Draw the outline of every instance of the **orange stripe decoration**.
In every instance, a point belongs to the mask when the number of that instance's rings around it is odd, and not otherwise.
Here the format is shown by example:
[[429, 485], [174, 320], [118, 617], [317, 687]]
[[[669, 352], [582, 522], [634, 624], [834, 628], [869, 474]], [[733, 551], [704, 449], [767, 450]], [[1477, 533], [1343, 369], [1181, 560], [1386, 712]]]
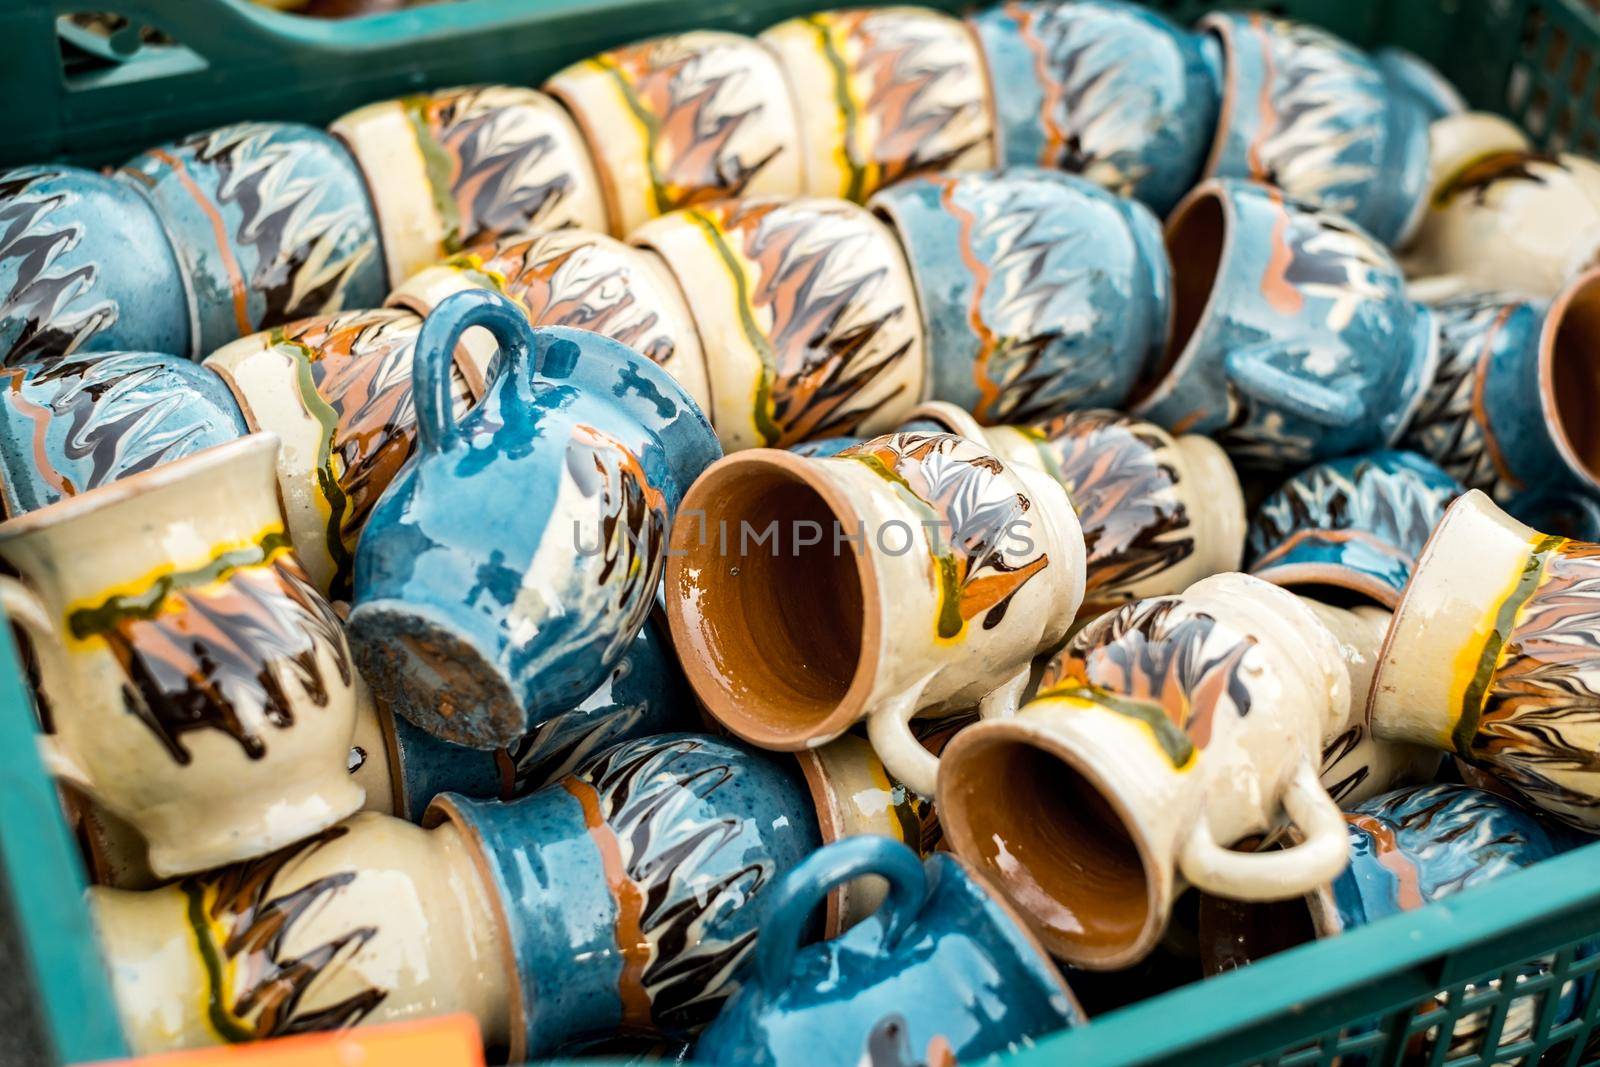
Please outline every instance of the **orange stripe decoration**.
[[69, 479], [56, 470], [48, 455], [47, 436], [52, 414], [48, 409], [29, 400], [22, 391], [26, 378], [26, 371], [20, 367], [6, 372], [8, 378], [12, 406], [28, 419], [32, 428], [32, 451], [37, 472], [62, 496], [74, 496], [77, 491]]
[[1409, 911], [1423, 906], [1424, 902], [1421, 892], [1417, 867], [1398, 847], [1393, 829], [1375, 817], [1363, 814], [1346, 814], [1346, 820], [1373, 840], [1375, 857], [1383, 868], [1393, 875], [1398, 883], [1397, 902], [1403, 910]]
[[248, 290], [240, 267], [233, 253], [226, 224], [216, 207], [187, 172], [181, 161], [163, 149], [152, 149], [149, 154], [169, 166], [184, 187], [209, 220], [221, 259], [228, 273], [236, 322], [241, 336], [255, 332], [249, 316], [248, 303]]
[[975, 224], [974, 216], [955, 202], [953, 196], [957, 180], [946, 180], [942, 185], [940, 200], [944, 207], [957, 222], [959, 227], [958, 246], [963, 265], [973, 277], [974, 289], [968, 310], [968, 321], [979, 342], [979, 351], [973, 366], [974, 381], [981, 397], [974, 413], [983, 416], [990, 415], [1001, 391], [986, 372], [996, 344], [995, 338], [982, 318], [982, 302], [990, 280], [989, 268], [975, 255], [972, 246], [972, 231]]
[[1261, 283], [1261, 292], [1272, 308], [1282, 314], [1292, 316], [1300, 313], [1304, 306], [1304, 297], [1296, 287], [1288, 281], [1287, 273], [1293, 262], [1294, 254], [1287, 241], [1287, 233], [1290, 220], [1289, 212], [1281, 191], [1273, 188], [1267, 190], [1270, 199], [1279, 212], [1273, 227], [1271, 237], [1271, 249], [1267, 268]]
[[642, 929], [644, 894], [628, 875], [623, 862], [619, 843], [604, 819], [598, 793], [589, 783], [568, 777], [561, 784], [581, 805], [589, 834], [600, 854], [606, 880], [617, 906], [615, 939], [623, 959], [618, 988], [622, 1009], [622, 1027], [638, 1029], [648, 1028], [652, 1017], [652, 1002], [643, 982], [643, 973], [652, 956], [652, 948]]
[[1036, 162], [1041, 166], [1058, 167], [1062, 151], [1067, 142], [1067, 134], [1057, 120], [1064, 92], [1063, 80], [1056, 77], [1051, 69], [1049, 51], [1036, 27], [1038, 12], [1010, 2], [1005, 8], [1017, 22], [1021, 39], [1033, 56], [1035, 78], [1042, 91], [1041, 121], [1045, 134], [1045, 144]]
[[1408, 563], [1413, 559], [1408, 551], [1383, 541], [1368, 531], [1357, 529], [1304, 529], [1296, 531], [1276, 547], [1260, 556], [1251, 567], [1258, 571], [1270, 565], [1307, 541], [1363, 544], [1377, 552]]
[[1260, 181], [1271, 181], [1270, 170], [1264, 163], [1262, 157], [1262, 147], [1277, 127], [1278, 117], [1273, 100], [1275, 72], [1271, 48], [1272, 39], [1266, 28], [1263, 16], [1257, 12], [1250, 16], [1251, 29], [1261, 38], [1262, 79], [1258, 105], [1261, 117], [1260, 127], [1248, 150], [1248, 159], [1251, 177]]
[[416, 1021], [358, 1028], [330, 1033], [307, 1034], [242, 1045], [224, 1046], [115, 1061], [123, 1067], [362, 1067], [368, 1065], [387, 1067], [484, 1067], [482, 1039], [476, 1020], [463, 1013]]

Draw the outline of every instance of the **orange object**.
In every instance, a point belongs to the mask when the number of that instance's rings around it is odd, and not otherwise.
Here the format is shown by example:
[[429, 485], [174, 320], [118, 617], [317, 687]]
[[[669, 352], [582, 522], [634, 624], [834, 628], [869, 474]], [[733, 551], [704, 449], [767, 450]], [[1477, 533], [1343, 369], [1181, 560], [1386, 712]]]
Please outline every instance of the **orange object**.
[[482, 1041], [476, 1020], [464, 1013], [424, 1020], [276, 1039], [259, 1043], [193, 1050], [113, 1062], [130, 1067], [484, 1067]]

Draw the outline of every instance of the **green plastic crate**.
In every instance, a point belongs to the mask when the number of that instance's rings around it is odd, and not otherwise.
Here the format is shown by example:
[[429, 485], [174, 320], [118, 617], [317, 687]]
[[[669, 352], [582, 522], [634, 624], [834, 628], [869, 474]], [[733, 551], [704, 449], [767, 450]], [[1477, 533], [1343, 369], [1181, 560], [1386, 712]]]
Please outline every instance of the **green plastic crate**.
[[[360, 104], [433, 86], [484, 81], [537, 84], [560, 66], [606, 47], [664, 32], [705, 27], [752, 31], [820, 5], [814, 0], [473, 0], [333, 24], [258, 9], [243, 0], [0, 0], [0, 166], [60, 159], [95, 165], [122, 160], [149, 145], [226, 121], [271, 118], [323, 123]], [[1003, 1061], [1006, 1067], [1255, 1064], [1307, 1067], [1355, 1062], [1463, 1067], [1508, 1063], [1600, 1064], [1600, 1050], [1587, 1051], [1600, 1011], [1600, 843], [1430, 906], [1101, 1016], [1089, 1027], [1052, 1037]], [[43, 1044], [43, 1055], [72, 1063], [126, 1054], [81, 896], [85, 879], [51, 785], [35, 756], [26, 684], [8, 635], [0, 628], [0, 926], [10, 914], [17, 927], [0, 945], [16, 957], [0, 980], [14, 990], [20, 978], [36, 993], [29, 1020], [0, 995], [0, 1062], [39, 1062], [20, 1051]], [[1436, 63], [1477, 107], [1498, 110], [1521, 122], [1540, 145], [1600, 154], [1600, 0], [1287, 0], [1257, 6], [1323, 25], [1364, 46], [1401, 45]], [[130, 19], [129, 31], [62, 51], [56, 17], [81, 10], [109, 11]], [[1469, 1015], [1482, 1037], [1472, 1054], [1449, 1059], [1448, 1035]], [[1536, 1014], [1532, 1039], [1511, 1045], [1501, 1035], [1512, 1009]], [[1577, 1019], [1556, 1025], [1557, 1004], [1567, 988], [1586, 988]], [[1218, 4], [1168, 0], [1154, 5], [1187, 22]], [[138, 46], [142, 26], [154, 26], [176, 43]], [[1536, 978], [1516, 978], [1529, 963], [1543, 959], [1550, 965]], [[960, 0], [934, 0], [934, 6], [959, 10]]]

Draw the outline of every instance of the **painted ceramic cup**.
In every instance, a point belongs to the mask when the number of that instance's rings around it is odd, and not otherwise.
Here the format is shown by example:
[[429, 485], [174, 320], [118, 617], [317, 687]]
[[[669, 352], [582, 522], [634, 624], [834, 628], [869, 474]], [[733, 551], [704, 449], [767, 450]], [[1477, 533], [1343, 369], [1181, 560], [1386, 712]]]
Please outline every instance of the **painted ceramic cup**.
[[924, 796], [932, 796], [939, 763], [909, 732], [912, 717], [978, 709], [985, 716], [1009, 715], [1018, 705], [1032, 658], [1063, 641], [1084, 594], [1083, 537], [1064, 491], [1041, 470], [1006, 465], [978, 444], [951, 434], [903, 433], [872, 439], [829, 459], [812, 460], [770, 448], [730, 456], [708, 470], [684, 499], [685, 519], [673, 529], [665, 582], [669, 622], [688, 677], [708, 711], [734, 734], [765, 748], [796, 751], [826, 743], [862, 719], [889, 774]]
[[797, 99], [805, 104], [797, 111], [803, 139], [805, 193], [863, 202], [876, 190], [918, 173], [979, 170], [994, 166], [993, 102], [978, 42], [960, 20], [932, 9], [905, 6], [873, 9], [859, 8], [821, 12], [778, 23], [757, 38], [775, 52]]
[[982, 442], [1007, 464], [1034, 466], [1048, 473], [1066, 490], [1083, 530], [1087, 556], [1085, 600], [1077, 615], [1080, 624], [1134, 599], [1180, 592], [1203, 577], [1239, 568], [1245, 540], [1245, 506], [1238, 477], [1223, 451], [1212, 440], [1193, 434], [1175, 438], [1156, 425], [1108, 410], [1073, 411], [1033, 425], [979, 427], [971, 416], [950, 404], [933, 402], [913, 410], [904, 429], [919, 428], [921, 423]]
[[125, 186], [92, 171], [63, 165], [0, 171], [0, 363], [7, 367], [44, 363], [76, 351], [137, 350], [189, 354], [191, 347], [182, 273], [160, 221], [147, 200]]
[[1261, 502], [1250, 524], [1247, 553], [1250, 573], [1283, 587], [1340, 588], [1393, 610], [1429, 537], [1450, 502], [1466, 489], [1438, 466], [1414, 453], [1385, 450], [1318, 464], [1296, 475]]
[[1082, 178], [1026, 167], [983, 175], [960, 175], [913, 179], [878, 193], [869, 205], [892, 225], [909, 259], [923, 319], [930, 370], [928, 395], [967, 408], [983, 423], [1029, 422], [1076, 408], [1120, 405], [1160, 361], [1171, 310], [1170, 274], [1157, 219], [1141, 204], [1114, 196]]
[[[447, 296], [466, 289], [486, 289], [504, 294], [522, 307], [533, 325], [569, 326], [599, 333], [624, 343], [659, 364], [681, 384], [704, 412], [711, 410], [705, 355], [685, 294], [657, 254], [601, 234], [569, 229], [519, 235], [471, 249], [423, 270], [393, 292], [386, 302], [425, 316]], [[469, 330], [460, 342], [481, 376], [486, 375], [497, 346], [483, 330]]]
[[1439, 367], [1410, 424], [1403, 444], [1432, 458], [1470, 488], [1483, 489], [1503, 504], [1530, 489], [1600, 491], [1600, 433], [1593, 414], [1600, 409], [1600, 384], [1592, 371], [1600, 352], [1600, 270], [1574, 279], [1548, 307], [1512, 296], [1489, 295], [1454, 298], [1433, 306], [1440, 333]]
[[1468, 491], [1449, 508], [1421, 556], [1386, 638], [1368, 707], [1368, 720], [1375, 737], [1434, 747], [1490, 772], [1529, 802], [1574, 825], [1594, 832], [1600, 825], [1600, 778], [1593, 769], [1600, 742], [1600, 654], [1595, 653], [1598, 612], [1588, 603], [1600, 581], [1600, 545], [1538, 533], [1507, 516], [1479, 491]]
[[631, 239], [660, 253], [685, 293], [706, 353], [712, 422], [726, 451], [761, 446], [784, 446], [812, 437], [886, 432], [922, 397], [926, 358], [915, 289], [905, 257], [890, 230], [863, 208], [838, 200], [749, 198], [692, 208], [658, 219], [639, 229]]
[[1347, 216], [1386, 245], [1403, 245], [1417, 226], [1427, 202], [1430, 167], [1427, 103], [1413, 92], [1388, 80], [1379, 65], [1354, 46], [1319, 28], [1258, 13], [1212, 13], [1199, 24], [1221, 41], [1223, 57], [1222, 108], [1207, 166], [1207, 176], [1243, 178], [1275, 186], [1303, 204]]
[[765, 194], [795, 195], [804, 190], [802, 155], [804, 138], [789, 85], [776, 54], [752, 38], [718, 31], [698, 31], [651, 39], [601, 53], [558, 72], [542, 87], [571, 111], [597, 164], [614, 235], [627, 235], [649, 218], [718, 198]]
[[[1179, 597], [1147, 598], [1105, 616], [1079, 633], [1046, 672], [1037, 696], [1014, 717], [975, 724], [954, 738], [943, 754], [938, 801], [947, 842], [1031, 918], [1054, 955], [1077, 967], [1118, 970], [1149, 955], [1162, 936], [1178, 893], [1189, 884], [1220, 896], [1252, 900], [1296, 897], [1337, 874], [1347, 861], [1342, 817], [1318, 779], [1323, 742], [1349, 717], [1351, 680], [1337, 640], [1307, 606], [1291, 594], [1244, 574], [1206, 578]], [[1305, 835], [1301, 843], [1273, 855], [1233, 851], [1231, 844], [1279, 826], [1284, 816]]]
[[473, 847], [453, 823], [429, 831], [374, 813], [363, 813], [258, 858], [187, 878], [149, 893], [91, 888], [89, 899], [125, 1035], [136, 1056], [459, 1012], [472, 1015], [490, 1047], [506, 1048], [512, 1014], [503, 936], [490, 889], [480, 876]]
[[246, 423], [228, 390], [216, 378], [182, 357], [145, 352], [77, 352], [45, 365], [36, 364], [0, 371], [0, 506], [8, 516], [19, 515], [249, 433]]
[[794, 761], [751, 751], [740, 744], [692, 734], [672, 734], [622, 743], [597, 756], [569, 777], [514, 803], [481, 802], [443, 795], [429, 812], [429, 822], [456, 822], [476, 848], [506, 933], [514, 969], [511, 1063], [547, 1054], [562, 1045], [619, 1033], [681, 1035], [709, 1021], [742, 980], [769, 911], [770, 888], [822, 844]]
[[[758, 943], [754, 973], [697, 1043], [696, 1058], [704, 1063], [760, 1065], [886, 1063], [955, 1064], [1015, 1050], [1046, 1034], [1087, 1021], [1071, 992], [1022, 919], [980, 885], [957, 858], [941, 853], [924, 861], [904, 845], [884, 837], [867, 836], [829, 845], [806, 859], [774, 887]], [[816, 944], [800, 944], [808, 919], [832, 887], [871, 874], [887, 879], [888, 895], [875, 914], [842, 935]]]
[[[283, 443], [278, 455], [278, 480], [293, 545], [317, 587], [336, 600], [351, 599], [357, 542], [380, 497], [417, 448], [417, 409], [413, 394], [413, 358], [423, 319], [400, 310], [361, 310], [303, 320], [236, 340], [208, 356], [203, 365], [226, 383], [253, 429], [272, 431]], [[482, 379], [459, 347], [449, 374], [450, 404], [458, 418], [482, 391]]]
[[[1433, 65], [1407, 49], [1391, 46], [1383, 46], [1372, 51], [1372, 59], [1392, 88], [1409, 92], [1422, 102], [1428, 119], [1434, 120], [1467, 112], [1467, 105], [1459, 90]], [[1430, 125], [1430, 144], [1432, 130]]]
[[1344, 219], [1289, 203], [1277, 190], [1238, 181], [1211, 181], [1193, 191], [1167, 221], [1166, 242], [1173, 264], [1175, 320], [1164, 365], [1147, 382], [1132, 411], [1174, 431], [1213, 434], [1238, 459], [1260, 465], [1291, 466], [1390, 445], [1399, 437], [1434, 373], [1438, 338], [1431, 313], [1406, 298], [1402, 275], [1390, 255], [1368, 235]]
[[[391, 709], [444, 740], [490, 749], [511, 744], [554, 716], [572, 709], [601, 683], [645, 622], [660, 577], [669, 524], [688, 485], [719, 453], [712, 431], [691, 399], [665, 371], [613, 339], [561, 327], [531, 328], [518, 306], [498, 294], [473, 290], [450, 297], [428, 317], [417, 344], [413, 370], [418, 429], [417, 456], [398, 475], [370, 515], [357, 550], [351, 640], [364, 677]], [[490, 330], [503, 353], [483, 401], [458, 421], [452, 413], [451, 357], [463, 332], [477, 325]]]
[[1029, 164], [1076, 173], [1120, 195], [1134, 196], [1163, 216], [1198, 179], [1218, 119], [1218, 87], [1203, 51], [1203, 39], [1140, 6], [1109, 0], [1063, 3], [1050, 0], [1007, 0], [969, 18], [982, 46], [994, 86], [999, 160], [1004, 164]]
[[328, 130], [349, 148], [365, 177], [380, 228], [390, 287], [396, 286], [425, 267], [469, 247], [528, 230], [573, 226], [605, 232], [609, 223], [597, 172], [574, 122], [557, 102], [532, 88], [490, 85], [447, 89], [370, 104], [340, 117]]
[[303, 317], [379, 305], [387, 289], [376, 224], [360, 170], [339, 142], [318, 129], [290, 123], [240, 123], [201, 133], [133, 158], [115, 177], [147, 194], [160, 216], [182, 268], [190, 321], [190, 353], [197, 359], [232, 339]]
[[0, 557], [23, 578], [0, 585], [0, 603], [31, 640], [40, 668], [41, 749], [51, 770], [130, 823], [148, 840], [150, 866], [158, 875], [180, 874], [267, 852], [332, 824], [362, 806], [362, 792], [349, 781], [346, 765], [355, 712], [350, 659], [338, 618], [312, 586], [288, 545], [273, 474], [277, 439], [254, 433], [0, 524]]

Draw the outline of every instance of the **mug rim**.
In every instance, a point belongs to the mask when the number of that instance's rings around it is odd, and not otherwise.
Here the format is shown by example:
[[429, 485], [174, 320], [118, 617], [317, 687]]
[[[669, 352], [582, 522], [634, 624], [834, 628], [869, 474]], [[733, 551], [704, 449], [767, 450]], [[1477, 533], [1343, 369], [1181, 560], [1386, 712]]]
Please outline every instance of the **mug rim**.
[[1600, 491], [1600, 474], [1580, 459], [1560, 412], [1555, 386], [1556, 343], [1567, 312], [1581, 296], [1593, 300], [1600, 310], [1600, 264], [1573, 278], [1553, 299], [1545, 315], [1538, 340], [1537, 384], [1541, 411], [1550, 433], [1550, 438], [1563, 462], [1585, 490]]

